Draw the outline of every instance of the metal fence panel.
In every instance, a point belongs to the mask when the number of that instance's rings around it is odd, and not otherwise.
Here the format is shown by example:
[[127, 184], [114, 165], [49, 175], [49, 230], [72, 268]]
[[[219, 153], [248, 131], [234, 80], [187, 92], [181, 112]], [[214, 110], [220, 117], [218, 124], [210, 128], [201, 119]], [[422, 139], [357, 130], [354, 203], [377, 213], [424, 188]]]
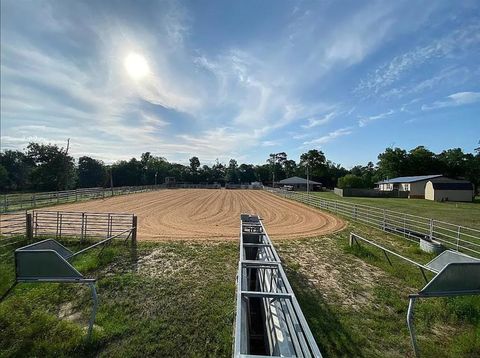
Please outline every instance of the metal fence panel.
[[417, 241], [420, 239], [435, 240], [441, 243], [448, 248], [471, 255], [480, 256], [480, 230], [466, 227], [433, 219], [365, 205], [320, 198], [314, 195], [303, 192], [298, 192], [288, 191], [276, 188], [265, 188], [265, 190], [274, 194], [285, 198], [294, 200], [337, 214], [342, 215], [351, 219], [413, 241]]

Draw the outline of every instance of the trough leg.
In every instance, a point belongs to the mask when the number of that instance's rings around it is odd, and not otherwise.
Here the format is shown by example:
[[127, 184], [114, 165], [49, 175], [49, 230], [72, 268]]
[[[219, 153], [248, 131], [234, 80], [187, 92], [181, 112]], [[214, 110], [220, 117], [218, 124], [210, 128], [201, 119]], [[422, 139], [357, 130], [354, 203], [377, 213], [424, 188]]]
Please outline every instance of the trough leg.
[[414, 351], [415, 357], [419, 358], [419, 351], [417, 343], [415, 330], [413, 322], [414, 314], [414, 306], [416, 298], [417, 297], [409, 297], [409, 302], [407, 314], [407, 324], [409, 331], [411, 339], [412, 346]]
[[9, 294], [16, 286], [18, 283], [16, 280], [10, 287], [0, 298], [0, 302], [4, 300]]
[[92, 335], [94, 322], [95, 322], [96, 314], [98, 306], [98, 298], [95, 285], [95, 282], [89, 284], [91, 288], [92, 292], [93, 306], [92, 312], [89, 324], [88, 333], [88, 339], [91, 339]]

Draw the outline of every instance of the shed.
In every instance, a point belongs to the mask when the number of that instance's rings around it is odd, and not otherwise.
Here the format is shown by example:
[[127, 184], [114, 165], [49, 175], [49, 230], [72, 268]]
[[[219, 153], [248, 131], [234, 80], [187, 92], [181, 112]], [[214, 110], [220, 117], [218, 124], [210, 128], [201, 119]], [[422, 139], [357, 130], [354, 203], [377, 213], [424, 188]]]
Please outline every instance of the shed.
[[462, 180], [457, 180], [447, 179], [445, 180], [435, 180], [427, 182], [425, 188], [425, 199], [429, 200], [440, 201], [446, 201], [469, 202], [473, 201], [474, 195], [474, 188], [471, 182]]
[[[284, 187], [286, 187], [292, 190], [297, 191], [306, 191], [307, 189], [307, 180], [303, 178], [296, 176], [288, 178], [280, 180], [278, 184]], [[311, 180], [308, 180], [309, 191], [310, 190], [312, 191], [317, 190], [321, 190], [322, 183]]]
[[412, 176], [400, 177], [384, 180], [376, 183], [380, 191], [409, 191], [409, 198], [425, 198], [425, 187], [426, 183], [430, 180], [436, 181], [444, 177], [439, 174], [437, 175], [432, 175]]

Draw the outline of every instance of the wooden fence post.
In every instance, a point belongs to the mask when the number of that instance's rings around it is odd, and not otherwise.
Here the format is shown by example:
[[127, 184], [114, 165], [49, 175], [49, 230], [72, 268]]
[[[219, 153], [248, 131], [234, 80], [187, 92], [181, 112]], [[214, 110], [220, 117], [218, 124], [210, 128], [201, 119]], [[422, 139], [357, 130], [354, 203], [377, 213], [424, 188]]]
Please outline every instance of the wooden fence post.
[[132, 244], [136, 244], [137, 234], [137, 216], [135, 215], [133, 215], [132, 220], [132, 225], [133, 229], [132, 234]]
[[32, 214], [30, 213], [26, 213], [26, 236], [28, 241], [33, 241], [33, 233], [32, 218]]

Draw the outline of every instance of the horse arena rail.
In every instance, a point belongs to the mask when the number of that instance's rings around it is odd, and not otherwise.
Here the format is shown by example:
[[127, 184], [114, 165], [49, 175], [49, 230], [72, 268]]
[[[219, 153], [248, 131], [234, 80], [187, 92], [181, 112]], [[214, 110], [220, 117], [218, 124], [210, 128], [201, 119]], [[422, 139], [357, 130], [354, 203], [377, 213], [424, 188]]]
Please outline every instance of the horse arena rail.
[[[131, 194], [166, 189], [220, 189], [223, 187], [219, 184], [203, 184], [181, 183], [171, 183], [165, 184], [141, 186], [128, 186], [108, 188], [99, 187], [91, 188], [84, 188], [71, 190], [46, 192], [7, 194], [0, 196], [0, 213], [19, 211], [63, 203], [68, 203], [85, 200], [104, 198], [120, 195]], [[263, 189], [259, 186], [242, 184], [234, 184], [226, 183], [225, 189]]]
[[82, 241], [86, 239], [108, 238], [114, 236], [125, 239], [129, 237], [136, 241], [137, 225], [137, 218], [134, 214], [120, 213], [73, 212], [65, 211], [31, 211], [33, 212], [9, 214], [0, 214], [0, 247], [16, 244], [23, 241], [32, 241], [37, 238], [48, 237], [57, 239], [74, 238], [78, 238]]
[[240, 254], [237, 278], [235, 335], [234, 340], [234, 357], [264, 357], [268, 356], [281, 357], [322, 357], [282, 266], [280, 259], [263, 225], [258, 216], [242, 214], [240, 226]]
[[14, 211], [18, 211], [51, 205], [73, 202], [84, 200], [104, 198], [112, 196], [143, 192], [165, 188], [165, 186], [130, 186], [126, 187], [102, 188], [101, 187], [49, 192], [26, 193], [14, 194], [4, 194], [0, 199], [0, 209], [3, 213]]
[[448, 248], [471, 255], [480, 256], [480, 230], [420, 216], [359, 204], [355, 204], [347, 202], [320, 198], [314, 195], [303, 192], [288, 191], [276, 188], [266, 188], [267, 191], [285, 198], [295, 200], [314, 207], [332, 212], [373, 227], [413, 241], [418, 241], [421, 239], [439, 242]]

